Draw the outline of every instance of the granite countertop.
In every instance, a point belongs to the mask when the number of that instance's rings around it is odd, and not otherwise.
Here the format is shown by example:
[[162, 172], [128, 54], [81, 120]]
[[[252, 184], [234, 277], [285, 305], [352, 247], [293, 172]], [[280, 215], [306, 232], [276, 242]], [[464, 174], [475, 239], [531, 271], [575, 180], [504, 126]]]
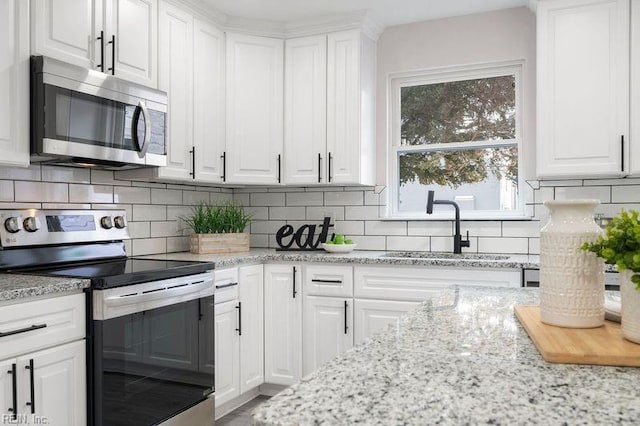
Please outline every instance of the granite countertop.
[[399, 325], [369, 339], [338, 357], [254, 410], [252, 421], [254, 425], [366, 424], [442, 424], [447, 425], [470, 424], [636, 424], [640, 418], [640, 368], [628, 368], [551, 364], [543, 360], [513, 313], [514, 304], [538, 304], [538, 289], [507, 289], [468, 287], [450, 287], [404, 316]]
[[[188, 252], [183, 252], [144, 256], [149, 259], [204, 261], [214, 262], [217, 269], [248, 263], [259, 263], [280, 261], [285, 262], [304, 262], [382, 265], [411, 265], [478, 268], [531, 269], [539, 269], [539, 255], [480, 255], [486, 258], [465, 258], [465, 253], [459, 257], [443, 258], [413, 258], [396, 256], [391, 258], [388, 254], [397, 252], [373, 251], [356, 251], [344, 254], [333, 254], [322, 251], [306, 252], [294, 251], [288, 252], [276, 251], [272, 249], [252, 249], [248, 252], [221, 255], [209, 254], [195, 254]], [[443, 255], [450, 256], [449, 252]]]
[[30, 275], [6, 274], [0, 274], [0, 302], [7, 301], [36, 296], [47, 295], [83, 289], [90, 286], [90, 281], [85, 279], [71, 278], [45, 277]]

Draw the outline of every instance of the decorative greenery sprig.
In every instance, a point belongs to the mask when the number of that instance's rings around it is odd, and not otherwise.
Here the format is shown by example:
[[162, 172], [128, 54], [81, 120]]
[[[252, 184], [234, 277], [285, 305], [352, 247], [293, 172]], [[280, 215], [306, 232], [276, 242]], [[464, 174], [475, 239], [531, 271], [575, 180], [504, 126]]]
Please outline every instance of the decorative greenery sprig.
[[634, 272], [631, 278], [632, 282], [636, 284], [636, 288], [640, 291], [640, 227], [639, 212], [634, 210], [626, 211], [622, 210], [620, 214], [612, 219], [607, 225], [606, 230], [606, 235], [599, 237], [597, 241], [583, 244], [582, 249], [591, 252], [604, 259], [607, 264], [616, 264], [619, 271], [630, 270]]
[[196, 234], [219, 233], [242, 233], [252, 218], [252, 214], [246, 213], [243, 206], [232, 202], [228, 202], [220, 204], [201, 203], [193, 208], [191, 216], [181, 217], [184, 223], [192, 229]]

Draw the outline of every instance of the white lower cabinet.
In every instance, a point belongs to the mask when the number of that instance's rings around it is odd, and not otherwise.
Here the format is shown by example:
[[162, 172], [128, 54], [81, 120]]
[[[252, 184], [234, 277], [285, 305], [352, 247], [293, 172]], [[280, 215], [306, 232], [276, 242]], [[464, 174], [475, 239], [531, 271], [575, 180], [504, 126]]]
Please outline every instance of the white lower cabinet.
[[241, 267], [239, 273], [239, 296], [241, 305], [240, 350], [240, 393], [243, 393], [264, 383], [264, 349], [263, 328], [264, 324], [263, 279], [263, 265], [252, 265], [254, 266]]
[[265, 383], [288, 385], [296, 383], [302, 376], [302, 299], [300, 266], [291, 264], [271, 264], [265, 266], [265, 284], [264, 291], [265, 313]]
[[354, 304], [354, 343], [358, 344], [364, 340], [376, 334], [386, 330], [390, 325], [397, 325], [401, 317], [411, 310], [421, 304], [418, 302], [379, 300], [355, 299]]
[[222, 404], [240, 395], [240, 337], [237, 330], [239, 325], [238, 316], [238, 300], [234, 300], [215, 305], [215, 399], [216, 405]]
[[304, 296], [303, 313], [303, 374], [306, 375], [318, 369], [321, 365], [346, 351], [353, 346], [353, 315], [352, 298], [325, 297], [315, 296]]

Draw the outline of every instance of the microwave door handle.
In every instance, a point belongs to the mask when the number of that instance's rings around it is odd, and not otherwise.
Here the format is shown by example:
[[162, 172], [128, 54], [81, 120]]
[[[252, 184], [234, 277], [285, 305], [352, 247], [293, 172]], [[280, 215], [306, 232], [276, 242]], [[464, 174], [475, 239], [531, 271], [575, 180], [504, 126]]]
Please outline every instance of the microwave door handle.
[[[133, 137], [138, 149], [138, 155], [140, 158], [144, 158], [149, 147], [150, 142], [151, 138], [151, 119], [148, 110], [145, 104], [141, 99], [136, 107], [136, 111], [133, 118], [132, 125], [132, 133]], [[142, 145], [140, 145], [138, 134], [138, 125], [141, 112], [143, 116], [145, 121], [145, 128], [144, 139]]]

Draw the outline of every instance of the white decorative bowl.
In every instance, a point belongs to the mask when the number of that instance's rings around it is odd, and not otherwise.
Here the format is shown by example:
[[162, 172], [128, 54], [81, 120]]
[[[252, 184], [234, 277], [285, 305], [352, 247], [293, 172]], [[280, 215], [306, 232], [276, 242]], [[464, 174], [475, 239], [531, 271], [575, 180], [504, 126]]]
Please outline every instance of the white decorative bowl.
[[330, 244], [322, 243], [322, 246], [325, 251], [332, 253], [347, 253], [352, 251], [356, 248], [357, 244]]

